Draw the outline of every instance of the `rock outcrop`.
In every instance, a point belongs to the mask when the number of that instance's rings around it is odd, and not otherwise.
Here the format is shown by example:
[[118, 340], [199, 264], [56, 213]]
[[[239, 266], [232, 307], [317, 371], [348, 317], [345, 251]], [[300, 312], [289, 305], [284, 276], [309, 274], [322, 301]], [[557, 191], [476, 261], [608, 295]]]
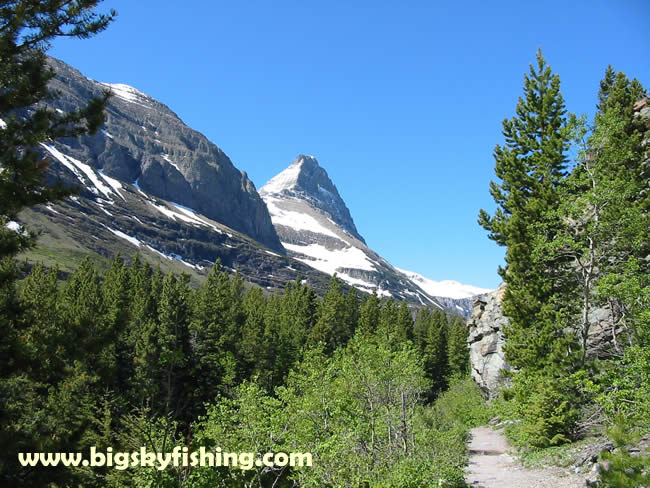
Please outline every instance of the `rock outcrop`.
[[474, 301], [472, 316], [468, 323], [469, 332], [468, 341], [470, 352], [471, 374], [476, 383], [491, 397], [495, 396], [505, 381], [503, 372], [509, 370], [510, 366], [506, 363], [503, 350], [504, 341], [503, 328], [508, 323], [508, 319], [502, 313], [501, 303], [505, 292], [505, 283], [502, 283], [498, 288]]
[[[511, 369], [504, 358], [503, 347], [505, 341], [503, 330], [508, 323], [508, 318], [503, 315], [501, 304], [505, 291], [506, 286], [503, 282], [497, 290], [482, 296], [474, 301], [472, 315], [468, 323], [469, 332], [468, 339], [472, 376], [479, 386], [491, 397], [497, 395], [499, 391], [507, 382], [503, 372]], [[626, 331], [621, 327], [616, 327], [612, 325], [619, 322], [617, 318], [618, 312], [613, 313], [609, 305], [592, 309], [588, 314], [590, 326], [586, 344], [587, 358], [592, 359], [598, 358], [603, 359], [610, 358], [614, 354], [620, 354], [625, 345], [626, 337]]]

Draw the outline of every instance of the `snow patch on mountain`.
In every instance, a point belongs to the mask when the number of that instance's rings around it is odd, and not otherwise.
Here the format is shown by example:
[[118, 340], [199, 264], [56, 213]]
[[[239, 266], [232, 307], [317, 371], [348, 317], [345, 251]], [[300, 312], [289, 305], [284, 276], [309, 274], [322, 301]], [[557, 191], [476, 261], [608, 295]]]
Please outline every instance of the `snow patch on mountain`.
[[118, 84], [113, 84], [100, 82], [101, 85], [110, 89], [112, 95], [127, 102], [136, 104], [146, 108], [150, 108], [142, 102], [150, 101], [151, 97], [129, 85], [117, 83]]
[[[117, 189], [112, 185], [118, 185], [121, 187], [117, 181], [112, 179], [108, 186], [99, 178], [91, 166], [69, 156], [63, 154], [53, 146], [41, 144], [47, 151], [72, 172], [84, 184], [82, 174], [91, 181], [94, 187], [87, 187], [98, 196], [100, 192], [110, 200], [112, 193], [117, 193]], [[105, 179], [105, 175], [100, 175]], [[118, 193], [123, 199], [122, 195]]]
[[297, 230], [303, 230], [330, 236], [338, 239], [339, 236], [319, 223], [316, 219], [306, 214], [278, 207], [279, 199], [268, 196], [265, 200], [273, 225], [282, 225]]
[[21, 228], [21, 226], [18, 222], [14, 221], [10, 221], [4, 226], [8, 229], [13, 231], [17, 233], [20, 232]]
[[125, 197], [123, 196], [119, 190], [123, 189], [123, 187], [121, 183], [117, 180], [104, 174], [102, 170], [98, 170], [98, 172], [102, 179], [112, 187], [115, 191], [122, 199], [126, 201]]
[[182, 256], [173, 253], [169, 254], [160, 251], [156, 249], [149, 245], [146, 245], [147, 248], [153, 252], [168, 260], [175, 260], [191, 268], [198, 270], [202, 270], [205, 268], [197, 264], [193, 264], [188, 262], [184, 260]]
[[264, 192], [269, 194], [280, 193], [284, 190], [295, 188], [297, 184], [303, 162], [303, 159], [296, 159], [289, 167], [271, 179], [260, 189], [260, 193]]
[[180, 167], [173, 161], [171, 159], [169, 155], [164, 153], [160, 155], [162, 156], [161, 157], [167, 162], [180, 172], [182, 173]]
[[452, 280], [434, 281], [414, 272], [395, 268], [403, 274], [412, 282], [422, 289], [427, 295], [457, 299], [470, 298], [477, 295], [488, 293], [493, 290], [463, 284], [457, 281]]
[[137, 247], [140, 247], [141, 243], [137, 238], [128, 235], [119, 230], [113, 229], [102, 224], [106, 229], [118, 237], [125, 240], [129, 242]]
[[322, 245], [313, 243], [308, 245], [297, 245], [283, 242], [283, 246], [288, 250], [307, 256], [307, 258], [296, 257], [296, 259], [312, 267], [328, 274], [332, 275], [341, 269], [355, 269], [368, 271], [372, 271], [376, 270], [373, 264], [363, 251], [355, 247], [348, 247], [341, 249], [331, 250]]

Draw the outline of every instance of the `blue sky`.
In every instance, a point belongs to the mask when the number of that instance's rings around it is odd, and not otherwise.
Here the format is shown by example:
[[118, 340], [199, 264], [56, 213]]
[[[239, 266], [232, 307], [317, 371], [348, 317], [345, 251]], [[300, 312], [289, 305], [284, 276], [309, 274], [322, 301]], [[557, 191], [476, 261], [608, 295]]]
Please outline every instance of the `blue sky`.
[[496, 287], [500, 281], [496, 271], [503, 258], [503, 249], [496, 246], [475, 222], [479, 208], [494, 209], [488, 189], [494, 166], [493, 145], [502, 142], [501, 120], [512, 115], [522, 90], [523, 76], [539, 47], [560, 79], [568, 110], [593, 116], [599, 82], [608, 64], [650, 87], [650, 4], [647, 0], [548, 2], [335, 1], [321, 2], [249, 1], [235, 2], [144, 0], [104, 0], [98, 10], [117, 9], [118, 17], [108, 30], [89, 40], [57, 40], [49, 52], [99, 81], [130, 84], [165, 103], [187, 123], [221, 147], [240, 170], [246, 171], [258, 188], [292, 162], [299, 153], [314, 155], [328, 172], [349, 207], [358, 229], [372, 248], [396, 266], [418, 272], [434, 280], [451, 279], [483, 287]]

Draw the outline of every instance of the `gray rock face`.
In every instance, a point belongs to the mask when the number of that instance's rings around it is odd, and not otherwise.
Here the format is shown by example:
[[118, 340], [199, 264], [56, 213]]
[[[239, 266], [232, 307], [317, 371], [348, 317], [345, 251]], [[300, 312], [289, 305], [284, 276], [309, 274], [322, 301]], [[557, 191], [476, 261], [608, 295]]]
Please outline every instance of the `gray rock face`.
[[505, 292], [505, 283], [502, 283], [497, 290], [487, 294], [474, 301], [472, 316], [468, 323], [469, 332], [468, 341], [470, 352], [471, 374], [476, 383], [491, 397], [496, 395], [505, 382], [503, 372], [511, 369], [504, 359], [503, 347], [504, 343], [503, 328], [508, 323], [508, 319], [502, 313], [501, 303]]
[[[473, 378], [482, 389], [491, 397], [495, 396], [506, 383], [503, 372], [512, 369], [505, 361], [503, 350], [504, 340], [503, 329], [508, 323], [508, 318], [503, 315], [501, 304], [506, 286], [503, 282], [497, 290], [482, 296], [475, 300], [471, 317], [468, 323], [469, 332], [468, 341], [470, 352], [470, 360]], [[600, 358], [604, 359], [620, 353], [625, 346], [626, 337], [623, 329], [612, 325], [618, 321], [608, 306], [592, 309], [589, 315], [590, 326], [586, 346], [588, 359]]]
[[91, 97], [100, 95], [103, 90], [111, 89], [113, 96], [108, 103], [106, 124], [102, 131], [93, 136], [86, 136], [76, 140], [63, 141], [66, 154], [85, 163], [109, 176], [130, 184], [134, 183], [143, 190], [157, 197], [189, 207], [214, 220], [243, 233], [272, 249], [284, 253], [265, 205], [245, 173], [240, 172], [220, 149], [201, 134], [185, 125], [180, 118], [167, 107], [141, 92], [126, 85], [101, 83], [91, 80], [61, 61], [50, 58], [50, 64], [58, 74], [51, 87], [61, 94], [52, 106], [68, 112], [84, 105]]

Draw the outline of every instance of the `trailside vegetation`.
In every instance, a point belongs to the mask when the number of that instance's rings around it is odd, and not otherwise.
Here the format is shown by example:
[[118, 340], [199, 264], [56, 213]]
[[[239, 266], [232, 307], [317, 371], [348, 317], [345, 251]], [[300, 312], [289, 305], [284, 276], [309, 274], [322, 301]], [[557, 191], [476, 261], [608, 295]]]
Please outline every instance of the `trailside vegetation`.
[[[16, 341], [11, 351], [15, 370], [0, 379], [4, 407], [0, 440], [3, 450], [0, 478], [5, 485], [41, 485], [210, 487], [217, 486], [429, 486], [442, 480], [449, 486], [464, 486], [462, 470], [466, 460], [465, 441], [469, 427], [485, 420], [481, 392], [467, 377], [466, 330], [457, 319], [438, 311], [420, 310], [415, 329], [409, 308], [392, 300], [379, 300], [375, 294], [361, 298], [354, 288], [343, 293], [343, 282], [334, 276], [324, 297], [320, 298], [299, 279], [286, 285], [284, 292], [266, 295], [257, 287], [245, 287], [239, 275], [229, 275], [217, 262], [201, 287], [190, 289], [186, 276], [164, 275], [136, 257], [129, 265], [118, 257], [102, 278], [87, 259], [67, 278], [60, 280], [56, 270], [37, 265], [16, 285], [20, 311], [9, 324]], [[217, 446], [228, 452], [310, 452], [314, 459], [312, 468], [267, 467], [244, 470], [222, 467], [113, 469], [105, 467], [21, 467], [14, 452], [89, 452], [90, 447], [130, 452], [146, 447], [150, 452], [169, 452], [176, 446], [213, 449]]]
[[[514, 430], [517, 443], [535, 447], [553, 446], [578, 439], [596, 428], [608, 429], [619, 448], [618, 454], [605, 454], [611, 468], [602, 474], [603, 486], [641, 486], [648, 481], [648, 455], [632, 458], [622, 447], [650, 429], [650, 244], [649, 235], [650, 155], [647, 147], [650, 134], [647, 93], [640, 83], [609, 66], [600, 85], [596, 117], [591, 123], [567, 113], [560, 90], [560, 80], [538, 51], [537, 62], [525, 76], [524, 93], [517, 104], [515, 117], [503, 121], [504, 144], [494, 149], [496, 181], [489, 186], [497, 207], [493, 215], [481, 209], [478, 222], [489, 232], [489, 237], [506, 248], [506, 266], [499, 271], [507, 285], [502, 307], [510, 322], [504, 333], [506, 359], [514, 368], [511, 387], [504, 392], [512, 410], [524, 422]], [[598, 314], [608, 314], [607, 344], [596, 352], [590, 342]], [[572, 147], [577, 157], [572, 161], [568, 158]]]

